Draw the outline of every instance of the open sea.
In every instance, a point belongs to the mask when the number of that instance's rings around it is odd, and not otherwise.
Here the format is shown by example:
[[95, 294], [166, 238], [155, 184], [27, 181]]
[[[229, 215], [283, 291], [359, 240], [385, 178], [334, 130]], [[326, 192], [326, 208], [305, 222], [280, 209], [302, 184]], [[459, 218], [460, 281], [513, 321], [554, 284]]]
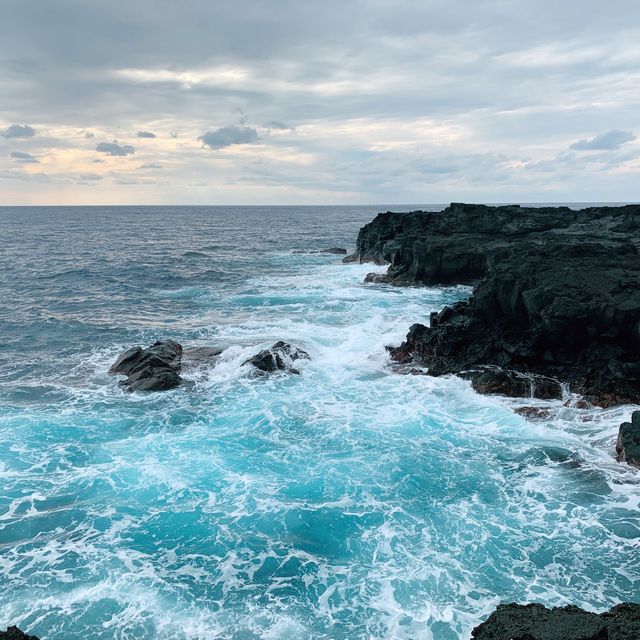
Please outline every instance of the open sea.
[[[501, 602], [539, 602], [549, 605], [573, 604], [599, 612], [625, 600], [640, 601], [640, 473], [613, 458], [618, 425], [629, 417], [631, 407], [586, 410], [555, 403], [479, 396], [462, 379], [395, 374], [390, 368], [384, 345], [399, 344], [412, 323], [427, 320], [430, 312], [468, 296], [470, 288], [403, 288], [362, 284], [365, 274], [383, 267], [341, 264], [341, 256], [295, 252], [338, 246], [353, 250], [358, 229], [386, 207], [39, 207], [0, 208], [0, 628], [13, 624], [45, 640], [372, 640], [376, 639], [463, 640]], [[226, 348], [217, 364], [185, 373], [195, 386], [156, 394], [125, 394], [107, 370], [122, 349], [163, 339]], [[281, 338], [305, 349], [311, 355], [298, 376], [251, 377], [244, 360]], [[514, 406], [548, 406], [551, 418], [533, 423], [513, 413]]]

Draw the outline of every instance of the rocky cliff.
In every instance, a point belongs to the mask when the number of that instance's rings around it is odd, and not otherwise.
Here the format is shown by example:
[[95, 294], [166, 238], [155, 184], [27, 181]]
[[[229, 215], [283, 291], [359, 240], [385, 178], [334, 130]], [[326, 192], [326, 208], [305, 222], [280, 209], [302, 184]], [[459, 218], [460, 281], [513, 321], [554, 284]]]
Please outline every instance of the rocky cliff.
[[[528, 208], [516, 206], [493, 207], [481, 205], [453, 204], [440, 213], [381, 214], [359, 232], [356, 253], [346, 259], [390, 265], [384, 281], [398, 285], [426, 285], [475, 284], [471, 299], [433, 315], [429, 325], [413, 325], [403, 345], [390, 351], [397, 362], [425, 365], [431, 375], [456, 373], [470, 376], [479, 390], [490, 391], [500, 388], [511, 395], [527, 395], [519, 390], [532, 388], [541, 397], [557, 397], [560, 393], [559, 380], [594, 403], [604, 406], [640, 400], [640, 206], [590, 208], [578, 211], [563, 207]], [[523, 373], [531, 382], [523, 386]]]

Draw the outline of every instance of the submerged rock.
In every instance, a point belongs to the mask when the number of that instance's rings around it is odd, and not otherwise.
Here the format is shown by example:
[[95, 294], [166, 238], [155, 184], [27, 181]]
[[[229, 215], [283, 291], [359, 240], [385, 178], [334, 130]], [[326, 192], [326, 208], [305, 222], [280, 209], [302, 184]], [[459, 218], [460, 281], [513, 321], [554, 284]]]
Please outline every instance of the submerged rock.
[[[570, 390], [603, 407], [640, 400], [640, 206], [598, 207], [575, 211], [565, 207], [532, 208], [453, 204], [440, 213], [382, 214], [360, 231], [353, 259], [389, 265], [385, 281], [397, 285], [430, 285], [475, 284], [471, 298], [432, 315], [429, 327], [419, 324], [412, 326], [403, 345], [389, 350], [395, 360], [427, 367], [430, 375], [456, 374], [486, 366], [567, 382]], [[504, 379], [497, 385], [513, 394], [529, 395], [526, 385]], [[557, 384], [547, 382], [535, 395], [546, 398], [561, 397]], [[497, 381], [484, 381], [477, 385], [495, 393]]]
[[347, 253], [347, 249], [345, 248], [336, 247], [332, 247], [330, 248], [324, 249], [319, 252], [324, 253], [325, 253], [337, 255], [346, 255]]
[[528, 419], [537, 420], [535, 419], [542, 420], [546, 419], [551, 416], [551, 412], [549, 410], [538, 407], [529, 406], [519, 407], [514, 412]]
[[19, 628], [15, 626], [7, 627], [7, 630], [3, 632], [0, 631], [0, 640], [39, 640], [36, 636], [24, 634]]
[[320, 253], [338, 255], [347, 255], [347, 249], [338, 247], [331, 247], [326, 249], [306, 250], [294, 250], [293, 253], [296, 254], [318, 254]]
[[299, 374], [298, 370], [292, 366], [295, 361], [302, 359], [310, 359], [309, 354], [303, 350], [293, 346], [283, 341], [277, 341], [271, 348], [261, 351], [243, 363], [252, 365], [259, 373], [271, 373], [277, 371], [287, 371], [294, 374]]
[[600, 614], [591, 613], [574, 606], [551, 608], [538, 604], [522, 605], [516, 604], [499, 605], [487, 620], [472, 631], [472, 640], [640, 640], [640, 604], [626, 603], [613, 607], [610, 611]]
[[620, 427], [616, 445], [617, 456], [617, 460], [621, 462], [625, 462], [633, 466], [640, 468], [640, 411], [633, 411], [631, 422], [623, 423]]
[[365, 283], [380, 284], [386, 284], [391, 282], [390, 277], [385, 273], [377, 273], [373, 272], [366, 275], [364, 281]]
[[172, 389], [183, 383], [179, 373], [181, 369], [182, 347], [179, 343], [171, 340], [157, 342], [147, 349], [137, 346], [123, 352], [109, 370], [109, 374], [119, 374], [128, 376], [120, 383], [128, 392], [141, 391], [160, 391]]

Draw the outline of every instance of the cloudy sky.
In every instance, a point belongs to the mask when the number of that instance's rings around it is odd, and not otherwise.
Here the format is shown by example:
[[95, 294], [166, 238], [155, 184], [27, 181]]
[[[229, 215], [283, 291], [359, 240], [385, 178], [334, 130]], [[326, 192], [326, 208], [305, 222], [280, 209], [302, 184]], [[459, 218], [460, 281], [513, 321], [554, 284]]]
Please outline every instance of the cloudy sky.
[[169, 203], [201, 204], [434, 203], [453, 201], [638, 201], [640, 197], [640, 4], [635, 0], [565, 2], [553, 0], [0, 0], [0, 204]]

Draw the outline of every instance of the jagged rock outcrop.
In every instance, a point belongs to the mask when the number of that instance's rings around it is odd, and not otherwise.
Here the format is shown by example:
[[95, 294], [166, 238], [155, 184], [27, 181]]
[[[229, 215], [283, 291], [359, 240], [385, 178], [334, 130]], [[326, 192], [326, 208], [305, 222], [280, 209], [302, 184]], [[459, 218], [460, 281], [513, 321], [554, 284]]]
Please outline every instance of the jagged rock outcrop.
[[622, 424], [619, 430], [616, 446], [617, 458], [619, 462], [626, 462], [631, 465], [640, 468], [640, 411], [633, 411], [631, 421]]
[[155, 342], [151, 347], [144, 349], [139, 346], [133, 347], [123, 352], [109, 370], [109, 374], [120, 374], [128, 377], [119, 383], [129, 392], [140, 391], [160, 391], [172, 389], [183, 383], [179, 373], [181, 369], [182, 346], [177, 342], [170, 340]]
[[430, 326], [413, 325], [404, 343], [390, 352], [397, 361], [425, 366], [431, 375], [466, 372], [480, 391], [512, 390], [509, 395], [530, 395], [517, 390], [526, 388], [514, 373], [545, 377], [544, 392], [535, 393], [536, 383], [533, 395], [540, 397], [559, 397], [558, 380], [602, 407], [640, 400], [640, 206], [600, 207], [576, 211], [562, 207], [529, 208], [453, 204], [441, 213], [381, 214], [359, 232], [355, 259], [390, 264], [385, 281], [398, 285], [475, 284], [472, 298], [431, 316]]
[[3, 632], [0, 631], [0, 640], [39, 640], [36, 636], [24, 634], [20, 629], [15, 626], [7, 627], [7, 630]]
[[221, 349], [203, 346], [199, 346], [183, 348], [182, 345], [172, 340], [157, 341], [152, 346], [145, 349], [139, 346], [133, 347], [123, 352], [109, 370], [110, 374], [126, 375], [126, 379], [121, 381], [120, 385], [129, 392], [142, 391], [163, 391], [172, 389], [182, 384], [183, 380], [179, 373], [184, 369], [196, 367], [204, 363], [211, 363], [222, 353]]
[[544, 247], [552, 237], [561, 238], [569, 244], [593, 241], [612, 250], [629, 241], [639, 247], [640, 205], [630, 205], [622, 207], [594, 207], [578, 211], [565, 207], [522, 207], [514, 205], [496, 207], [481, 205], [454, 203], [440, 212], [382, 213], [360, 230], [357, 239], [355, 253], [344, 258], [344, 262], [371, 262], [381, 265], [389, 264], [389, 281], [397, 285], [430, 284], [474, 284], [493, 266], [508, 256], [514, 248], [538, 245]]
[[306, 359], [310, 359], [309, 354], [305, 351], [282, 341], [278, 341], [268, 349], [263, 350], [247, 360], [243, 364], [250, 364], [261, 374], [271, 373], [277, 371], [284, 371], [295, 374], [301, 373], [293, 365], [297, 360]]
[[472, 631], [472, 640], [640, 640], [640, 604], [625, 603], [613, 607], [610, 611], [600, 614], [589, 612], [574, 606], [547, 608], [539, 604], [520, 605], [516, 604], [499, 605], [487, 620]]

